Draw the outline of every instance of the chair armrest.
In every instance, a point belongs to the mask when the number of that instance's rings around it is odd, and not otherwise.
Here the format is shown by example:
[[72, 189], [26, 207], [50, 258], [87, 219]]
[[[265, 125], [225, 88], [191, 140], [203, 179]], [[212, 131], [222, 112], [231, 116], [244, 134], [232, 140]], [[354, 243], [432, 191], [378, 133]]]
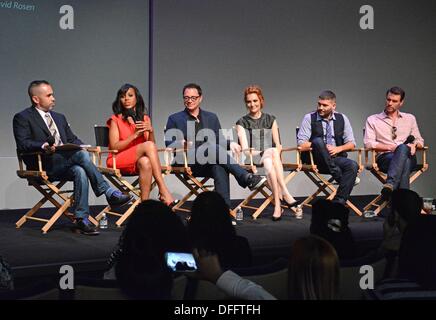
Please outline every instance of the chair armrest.
[[300, 166], [300, 147], [296, 146], [298, 147], [282, 147], [280, 157], [282, 164], [284, 164], [285, 163], [284, 158], [284, 153], [289, 152], [287, 153], [294, 152], [295, 150], [296, 158], [296, 162], [291, 164], [295, 164], [299, 166]]
[[[260, 155], [261, 151], [259, 150], [254, 149], [256, 148], [249, 147], [251, 148], [243, 149], [240, 151], [247, 155], [248, 155], [249, 161], [250, 163], [247, 165], [249, 166], [251, 171], [256, 174], [257, 172], [257, 167], [254, 163], [254, 158], [253, 160], [254, 153], [259, 153]], [[241, 163], [240, 165], [245, 165]], [[238, 161], [239, 163], [239, 158]]]
[[300, 169], [303, 165], [301, 155], [303, 152], [307, 152], [309, 153], [310, 161], [310, 165], [313, 170], [317, 170], [317, 167], [314, 161], [312, 150], [314, 150], [310, 147], [305, 147], [297, 146], [297, 159]]
[[427, 158], [427, 152], [429, 149], [429, 147], [427, 146], [423, 146], [422, 148], [416, 149], [416, 153], [418, 153], [418, 152], [422, 154], [422, 164], [424, 168], [426, 168], [428, 167]]
[[99, 147], [87, 147], [85, 148], [88, 152], [92, 153], [96, 153], [101, 152], [101, 148]]
[[159, 152], [163, 152], [164, 154], [164, 158], [165, 166], [168, 168], [172, 167], [171, 166], [172, 161], [174, 157], [174, 154], [178, 153], [182, 153], [183, 155], [183, 167], [187, 169], [190, 173], [190, 167], [188, 166], [187, 155], [187, 151], [188, 149], [185, 145], [184, 147], [178, 148], [171, 148], [167, 147], [163, 148], [158, 148], [157, 151]]
[[36, 151], [34, 152], [29, 152], [19, 153], [18, 155], [19, 157], [26, 156], [37, 155], [41, 155], [45, 153], [42, 151]]
[[358, 153], [357, 158], [358, 168], [359, 166], [358, 172], [360, 172], [362, 171], [364, 166], [363, 164], [362, 157], [362, 153], [366, 150], [363, 148], [354, 148], [347, 151], [345, 152], [356, 152]]
[[110, 154], [108, 153], [116, 154], [120, 152], [117, 150], [100, 150], [99, 153], [104, 154]]

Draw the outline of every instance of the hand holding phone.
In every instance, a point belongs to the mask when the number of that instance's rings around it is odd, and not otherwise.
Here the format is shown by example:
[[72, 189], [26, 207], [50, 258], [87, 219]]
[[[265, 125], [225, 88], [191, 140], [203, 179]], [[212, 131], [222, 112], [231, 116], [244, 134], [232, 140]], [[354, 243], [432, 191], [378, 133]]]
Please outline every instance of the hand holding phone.
[[197, 270], [197, 266], [194, 258], [192, 254], [193, 253], [179, 252], [167, 252], [165, 255], [166, 265], [174, 272], [194, 272]]

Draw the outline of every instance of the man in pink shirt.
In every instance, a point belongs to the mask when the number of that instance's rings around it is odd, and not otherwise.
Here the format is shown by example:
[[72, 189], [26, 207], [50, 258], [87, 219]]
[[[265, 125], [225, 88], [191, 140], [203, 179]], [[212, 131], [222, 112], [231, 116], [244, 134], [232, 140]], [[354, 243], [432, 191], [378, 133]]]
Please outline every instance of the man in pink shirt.
[[392, 87], [387, 91], [386, 96], [385, 108], [383, 112], [378, 114], [372, 115], [367, 119], [365, 129], [364, 144], [366, 148], [373, 148], [379, 153], [376, 159], [377, 164], [381, 171], [387, 173], [387, 180], [382, 189], [381, 193], [384, 199], [389, 199], [392, 191], [399, 188], [408, 189], [410, 185], [409, 180], [410, 173], [416, 165], [416, 149], [424, 147], [424, 141], [419, 131], [416, 119], [412, 114], [401, 112], [399, 111], [404, 103], [405, 91], [398, 87]]

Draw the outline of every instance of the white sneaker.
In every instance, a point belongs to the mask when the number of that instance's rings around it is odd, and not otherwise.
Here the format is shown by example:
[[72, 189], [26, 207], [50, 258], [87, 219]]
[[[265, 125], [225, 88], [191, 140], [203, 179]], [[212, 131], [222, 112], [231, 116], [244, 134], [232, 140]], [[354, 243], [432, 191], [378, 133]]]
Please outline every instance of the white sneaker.
[[234, 220], [232, 220], [232, 225], [235, 226], [237, 225], [237, 222]]
[[360, 182], [361, 181], [359, 177], [356, 177], [354, 184], [354, 186], [357, 186]]

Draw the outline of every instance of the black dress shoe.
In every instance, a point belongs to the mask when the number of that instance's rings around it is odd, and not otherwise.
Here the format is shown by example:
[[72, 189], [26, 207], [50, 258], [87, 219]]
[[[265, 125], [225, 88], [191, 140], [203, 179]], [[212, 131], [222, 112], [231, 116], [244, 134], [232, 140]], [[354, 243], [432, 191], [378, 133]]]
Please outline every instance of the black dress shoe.
[[271, 216], [273, 217], [271, 217], [272, 221], [276, 222], [281, 220], [282, 219], [281, 215], [280, 217]]
[[171, 209], [181, 201], [177, 199], [175, 200], [169, 204], [169, 206]]
[[285, 205], [291, 210], [292, 208], [297, 206], [302, 203], [302, 200], [297, 200], [291, 203], [288, 203], [286, 200], [282, 199], [281, 198], [281, 202], [284, 206]]
[[96, 227], [87, 220], [83, 219], [78, 219], [76, 223], [75, 231], [82, 234], [87, 235], [93, 235], [91, 236], [99, 235], [99, 231], [97, 231]]
[[382, 190], [381, 189], [382, 200], [390, 200], [390, 198], [392, 194], [393, 190], [393, 186], [391, 184], [387, 183], [385, 185], [384, 183]]

